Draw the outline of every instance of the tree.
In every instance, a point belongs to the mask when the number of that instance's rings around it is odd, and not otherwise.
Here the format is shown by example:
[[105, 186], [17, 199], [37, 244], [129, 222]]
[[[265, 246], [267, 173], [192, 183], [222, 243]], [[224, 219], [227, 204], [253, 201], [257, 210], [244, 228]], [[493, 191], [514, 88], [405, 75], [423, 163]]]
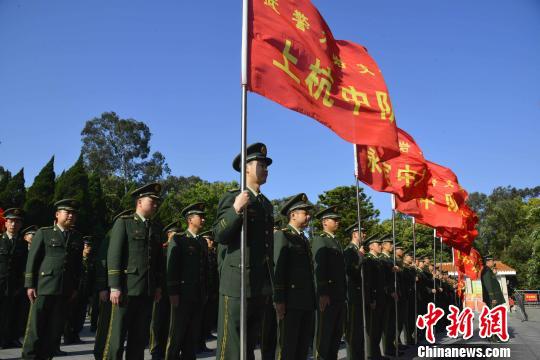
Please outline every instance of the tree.
[[80, 205], [76, 227], [81, 233], [90, 235], [92, 234], [91, 227], [91, 211], [92, 207], [90, 202], [88, 185], [89, 183], [88, 175], [85, 170], [82, 155], [81, 155], [72, 167], [66, 171], [57, 179], [55, 189], [54, 201], [58, 201], [62, 199], [69, 198], [79, 201]]
[[6, 169], [3, 168], [5, 167], [0, 166], [0, 193], [3, 191], [11, 179], [11, 172]]
[[118, 177], [124, 182], [124, 191], [127, 191], [130, 182], [155, 181], [170, 173], [164, 157], [161, 153], [156, 152], [151, 156], [150, 160], [146, 160], [150, 153], [150, 147], [151, 131], [145, 123], [132, 119], [121, 119], [115, 112], [105, 112], [98, 118], [87, 121], [81, 133], [83, 142], [82, 153], [85, 164], [90, 173], [97, 173], [101, 178]]
[[94, 236], [97, 241], [101, 240], [105, 235], [108, 222], [108, 214], [99, 176], [96, 174], [90, 174], [88, 181], [88, 191], [90, 207], [90, 233]]
[[6, 185], [4, 189], [0, 194], [0, 206], [4, 209], [15, 207], [22, 208], [24, 204], [26, 195], [25, 183], [24, 174], [24, 169], [21, 169], [17, 174], [12, 177]]
[[29, 225], [36, 225], [40, 227], [52, 224], [54, 217], [53, 199], [55, 188], [54, 155], [45, 166], [41, 170], [37, 176], [36, 176], [32, 185], [27, 191], [26, 200], [24, 207], [25, 211], [25, 223]]
[[[325, 191], [319, 196], [319, 200], [315, 206], [314, 214], [319, 210], [331, 206], [338, 206], [338, 212], [342, 217], [340, 226], [337, 235], [342, 241], [345, 246], [350, 240], [350, 236], [344, 232], [345, 228], [355, 223], [358, 219], [357, 210], [357, 198], [355, 186], [339, 186], [331, 190]], [[369, 235], [373, 228], [378, 221], [379, 210], [375, 209], [371, 200], [364, 192], [363, 188], [360, 188], [360, 211], [362, 219], [362, 226]], [[319, 220], [314, 220], [313, 223], [314, 228], [321, 230], [322, 227]]]

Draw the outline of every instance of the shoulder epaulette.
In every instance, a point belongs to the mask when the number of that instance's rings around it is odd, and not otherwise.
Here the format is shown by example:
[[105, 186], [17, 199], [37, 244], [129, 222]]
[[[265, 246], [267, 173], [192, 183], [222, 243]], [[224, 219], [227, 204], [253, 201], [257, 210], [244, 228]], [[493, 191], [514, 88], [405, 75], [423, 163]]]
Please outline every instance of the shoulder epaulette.
[[47, 227], [43, 227], [39, 228], [39, 230], [43, 230], [52, 229], [55, 227], [53, 226], [45, 226]]
[[123, 215], [118, 218], [119, 219], [131, 219], [133, 218], [133, 214], [126, 214], [128, 215]]
[[234, 188], [236, 189], [232, 189], [226, 190], [231, 193], [235, 192], [240, 191], [240, 188]]

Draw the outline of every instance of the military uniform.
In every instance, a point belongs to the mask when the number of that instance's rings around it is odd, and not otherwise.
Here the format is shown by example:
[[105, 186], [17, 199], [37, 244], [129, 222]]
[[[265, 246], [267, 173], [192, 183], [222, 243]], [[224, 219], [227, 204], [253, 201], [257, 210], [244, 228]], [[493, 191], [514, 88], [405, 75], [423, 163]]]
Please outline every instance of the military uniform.
[[[316, 332], [314, 342], [314, 359], [322, 359], [327, 360], [336, 359], [343, 332], [343, 327], [346, 314], [346, 276], [344, 256], [342, 246], [339, 240], [332, 234], [323, 232], [313, 238], [312, 243], [313, 258], [315, 266], [315, 276], [316, 280], [318, 297], [328, 296], [330, 300], [329, 304], [322, 313], [318, 308], [316, 315]], [[315, 216], [322, 220], [329, 218], [339, 219], [341, 217], [336, 214], [336, 207], [330, 207], [319, 212]]]
[[217, 329], [217, 316], [219, 297], [219, 278], [217, 260], [217, 248], [214, 246], [209, 246], [205, 239], [209, 238], [213, 243], [214, 239], [213, 232], [210, 230], [200, 234], [201, 239], [205, 241], [202, 242], [208, 247], [208, 274], [207, 278], [208, 298], [203, 310], [202, 327], [199, 343], [199, 351], [207, 351], [206, 340], [212, 336], [212, 331]]
[[[176, 234], [168, 246], [167, 257], [167, 289], [170, 296], [179, 296], [179, 306], [171, 306], [170, 329], [166, 352], [166, 360], [176, 360], [181, 350], [183, 360], [191, 360], [195, 359], [200, 336], [203, 306], [207, 299], [207, 289], [208, 257], [206, 241], [202, 242], [202, 238], [188, 229], [182, 234]], [[182, 216], [186, 218], [194, 214], [202, 216], [204, 212], [204, 203], [196, 203], [185, 208], [182, 212]]]
[[[243, 217], [247, 216], [246, 262], [245, 273], [246, 278], [245, 287], [247, 302], [246, 307], [247, 339], [247, 359], [254, 359], [253, 352], [260, 334], [260, 323], [263, 316], [265, 302], [272, 293], [271, 284], [271, 278], [273, 271], [273, 207], [270, 201], [261, 193], [249, 190], [249, 199], [247, 207], [238, 215], [233, 206], [236, 196], [240, 195], [240, 190], [234, 190], [226, 193], [220, 200], [214, 229], [215, 239], [219, 245], [218, 252], [218, 259], [220, 275], [220, 293], [218, 323], [218, 346], [216, 358], [220, 360], [237, 360], [240, 356], [240, 304], [241, 264], [240, 246]], [[254, 160], [265, 161], [267, 165], [271, 165], [271, 159], [266, 156], [266, 147], [260, 143], [248, 146], [247, 151], [247, 162]], [[234, 169], [240, 171], [240, 156], [237, 156], [233, 164]]]
[[402, 277], [402, 289], [401, 291], [404, 304], [403, 321], [402, 329], [404, 333], [405, 343], [407, 345], [411, 345], [415, 343], [414, 336], [414, 330], [416, 326], [415, 311], [416, 302], [415, 297], [415, 290], [414, 288], [417, 274], [415, 268], [411, 265], [403, 264]]
[[[384, 289], [385, 293], [383, 311], [383, 324], [382, 343], [385, 354], [391, 356], [395, 355], [396, 315], [397, 317], [394, 297], [392, 297], [392, 293], [398, 294], [398, 290], [395, 286], [395, 276], [393, 269], [394, 264], [392, 255], [387, 253], [381, 252], [379, 257], [381, 262], [382, 268], [384, 275]], [[393, 242], [391, 235], [386, 235], [381, 238], [383, 242]]]
[[[124, 342], [127, 334], [126, 358], [132, 360], [143, 359], [144, 351], [148, 338], [152, 304], [156, 293], [161, 288], [163, 279], [163, 265], [160, 230], [150, 219], [143, 219], [138, 213], [128, 216], [123, 216], [117, 219], [111, 231], [107, 257], [108, 277], [108, 283], [111, 289], [111, 293], [117, 290], [122, 291], [119, 305], [112, 304], [111, 317], [103, 359], [122, 359], [124, 348]], [[137, 198], [152, 197], [159, 199], [158, 194], [162, 187], [158, 184], [149, 184], [132, 192], [132, 196]]]
[[[0, 237], [0, 346], [5, 348], [14, 347], [21, 347], [18, 340], [20, 333], [20, 324], [17, 317], [21, 315], [26, 303], [24, 300], [26, 297], [24, 290], [24, 272], [28, 250], [26, 244], [19, 234], [14, 234], [11, 238], [6, 231]], [[11, 208], [6, 210], [4, 215], [6, 219], [17, 219], [22, 221], [23, 214], [21, 209], [15, 208]]]
[[[25, 288], [37, 289], [37, 297], [31, 306], [24, 340], [22, 358], [27, 359], [39, 359], [52, 357], [59, 347], [60, 340], [65, 321], [66, 307], [68, 300], [72, 299], [78, 289], [82, 268], [81, 263], [83, 244], [81, 235], [73, 229], [63, 229], [57, 225], [39, 229], [34, 236], [30, 249], [26, 266], [25, 281]], [[66, 199], [55, 203], [57, 210], [76, 211], [79, 205], [75, 200]]]
[[[482, 270], [481, 275], [482, 293], [483, 301], [490, 309], [505, 303], [504, 295], [503, 295], [500, 284], [495, 274], [492, 269], [485, 265]], [[485, 256], [485, 261], [494, 259], [490, 256]], [[495, 300], [495, 304], [491, 303]]]
[[[314, 268], [311, 250], [309, 242], [302, 231], [289, 224], [287, 227], [274, 233], [274, 258], [275, 268], [274, 303], [284, 305], [285, 311], [284, 318], [279, 320], [278, 328], [279, 336], [277, 355], [278, 359], [307, 359], [314, 323], [314, 311], [316, 307], [316, 297], [314, 279]], [[301, 193], [291, 198], [283, 207], [281, 213], [286, 216], [292, 211], [302, 209], [307, 211], [312, 209], [305, 194]]]
[[[347, 281], [347, 318], [345, 330], [347, 349], [347, 360], [357, 360], [364, 359], [364, 336], [363, 315], [362, 300], [363, 302], [362, 273], [362, 269], [364, 260], [364, 256], [360, 251], [360, 247], [355, 242], [350, 242], [344, 251], [344, 255], [346, 267]], [[346, 232], [351, 233], [358, 232], [358, 222], [349, 227]]]
[[[381, 261], [377, 255], [370, 252], [365, 255], [365, 259], [363, 265], [364, 269], [365, 297], [367, 337], [365, 341], [366, 351], [369, 358], [377, 359], [381, 357], [380, 346], [382, 331], [382, 315], [384, 310], [385, 294], [385, 279]], [[374, 235], [367, 239], [364, 246], [368, 247], [372, 242], [381, 242]]]

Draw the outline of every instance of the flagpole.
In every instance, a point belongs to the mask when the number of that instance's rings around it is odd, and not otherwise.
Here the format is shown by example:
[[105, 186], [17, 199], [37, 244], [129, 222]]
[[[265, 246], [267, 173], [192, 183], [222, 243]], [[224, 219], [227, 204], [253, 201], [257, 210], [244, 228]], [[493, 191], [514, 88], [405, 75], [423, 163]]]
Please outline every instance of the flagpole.
[[[412, 217], [412, 224], [413, 246], [413, 263], [416, 270], [416, 238], [415, 227], [416, 223], [414, 217]], [[418, 275], [415, 270], [414, 294], [414, 319], [415, 323], [418, 315], [417, 304], [417, 283], [416, 279]], [[418, 337], [417, 330], [417, 326], [415, 326], [414, 329], [415, 344], [417, 344], [418, 343], [417, 338]]]
[[[242, 89], [241, 112], [241, 190], [243, 193], [246, 189], [246, 172], [247, 124], [247, 95], [248, 73], [247, 65], [248, 59], [248, 12], [249, 0], [242, 0], [242, 32], [241, 55], [241, 85]], [[243, 224], [241, 234], [240, 253], [241, 251], [240, 268], [241, 287], [240, 296], [240, 360], [247, 360], [247, 346], [246, 342], [247, 334], [246, 307], [246, 281], [245, 266], [247, 235], [247, 209], [244, 209]]]
[[[361, 218], [360, 193], [358, 176], [360, 171], [358, 166], [357, 153], [357, 149], [356, 144], [353, 144], [354, 161], [355, 177], [356, 188], [357, 210], [358, 232], [359, 234], [360, 246], [363, 246]], [[365, 300], [365, 290], [364, 271], [364, 267], [362, 263], [361, 267], [362, 295], [362, 307], [363, 321], [364, 351], [364, 359], [368, 360], [368, 355], [366, 343], [367, 339], [366, 315]]]
[[443, 241], [442, 237], [438, 237], [440, 238], [440, 257], [439, 255], [440, 261], [440, 273], [442, 277], [443, 268], [442, 270], [443, 258]]
[[436, 281], [435, 277], [436, 261], [436, 230], [434, 227], [433, 232], [433, 262], [434, 273], [432, 274], [433, 280], [433, 287], [435, 291], [433, 294], [433, 302], [435, 306], [436, 298]]
[[392, 211], [392, 227], [393, 249], [393, 267], [394, 277], [394, 291], [396, 296], [394, 298], [395, 322], [395, 356], [399, 358], [398, 331], [398, 306], [397, 293], [398, 295], [397, 286], [397, 274], [394, 268], [396, 267], [396, 252], [395, 245], [396, 247], [395, 222], [395, 215], [396, 211], [395, 209], [396, 205], [395, 199], [395, 195], [391, 193]]

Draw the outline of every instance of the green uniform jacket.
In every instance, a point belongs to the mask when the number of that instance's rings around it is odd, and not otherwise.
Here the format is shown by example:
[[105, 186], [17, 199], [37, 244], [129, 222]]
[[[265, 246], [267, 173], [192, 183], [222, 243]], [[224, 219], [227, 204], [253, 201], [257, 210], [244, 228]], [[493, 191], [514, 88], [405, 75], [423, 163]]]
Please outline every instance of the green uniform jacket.
[[416, 270], [411, 266], [403, 264], [400, 280], [400, 290], [401, 296], [405, 297], [411, 301], [414, 301], [414, 288], [416, 280]]
[[385, 294], [389, 296], [393, 293], [395, 288], [394, 285], [394, 273], [392, 269], [394, 265], [392, 256], [381, 252], [379, 256], [380, 261], [382, 266], [382, 270], [384, 274], [384, 290]]
[[160, 237], [161, 231], [151, 221], [148, 230], [141, 218], [136, 214], [119, 217], [116, 221], [110, 233], [110, 241], [107, 254], [108, 282], [111, 289], [118, 289], [129, 296], [153, 296], [156, 289], [162, 287], [164, 267]]
[[285, 303], [287, 309], [311, 310], [315, 310], [316, 303], [314, 277], [314, 269], [310, 245], [307, 239], [296, 231], [293, 227], [289, 226], [274, 233], [274, 261], [275, 265], [274, 300], [275, 303]]
[[346, 267], [348, 296], [348, 302], [354, 304], [362, 304], [362, 279], [361, 272], [363, 264], [364, 259], [364, 255], [359, 252], [359, 247], [353, 243], [349, 243], [349, 245], [345, 248], [344, 255]]
[[205, 240], [198, 237], [194, 237], [189, 231], [182, 234], [176, 234], [167, 246], [167, 288], [169, 295], [180, 295], [180, 301], [187, 301], [204, 303], [207, 299], [208, 253], [208, 248]]
[[45, 227], [38, 230], [33, 238], [29, 252], [26, 266], [25, 283], [25, 288], [37, 288], [37, 295], [71, 295], [76, 289], [78, 291], [82, 268], [82, 258], [83, 242], [80, 234], [76, 230], [71, 230], [66, 240], [59, 227], [55, 225], [52, 227]]
[[11, 241], [8, 237], [6, 233], [3, 233], [0, 238], [0, 296], [14, 293], [16, 291], [24, 287], [24, 274], [27, 256], [28, 252], [27, 247], [27, 243], [23, 240], [16, 236]]
[[486, 305], [491, 308], [492, 306], [492, 300], [496, 300], [497, 304], [494, 306], [500, 305], [505, 303], [504, 297], [499, 283], [493, 271], [488, 267], [484, 266], [481, 273], [481, 279], [483, 300]]
[[315, 268], [315, 272], [318, 296], [329, 295], [331, 302], [342, 301], [346, 300], [346, 277], [344, 256], [342, 247], [338, 239], [325, 232], [313, 237], [312, 245]]
[[365, 295], [366, 297], [365, 302], [366, 306], [371, 303], [376, 302], [380, 305], [384, 299], [384, 274], [382, 270], [382, 266], [381, 262], [379, 258], [368, 252], [365, 256], [363, 265], [364, 267]]
[[[256, 196], [249, 190], [249, 200], [247, 208], [247, 242], [245, 251], [246, 261], [246, 297], [252, 297], [272, 294], [271, 277], [273, 273], [273, 228], [274, 224], [273, 207], [269, 200], [262, 194]], [[218, 250], [220, 275], [220, 294], [233, 297], [240, 297], [240, 242], [243, 219], [244, 214], [237, 214], [234, 209], [233, 204], [240, 190], [226, 192], [219, 202], [216, 221], [214, 227], [215, 240], [220, 246]]]

